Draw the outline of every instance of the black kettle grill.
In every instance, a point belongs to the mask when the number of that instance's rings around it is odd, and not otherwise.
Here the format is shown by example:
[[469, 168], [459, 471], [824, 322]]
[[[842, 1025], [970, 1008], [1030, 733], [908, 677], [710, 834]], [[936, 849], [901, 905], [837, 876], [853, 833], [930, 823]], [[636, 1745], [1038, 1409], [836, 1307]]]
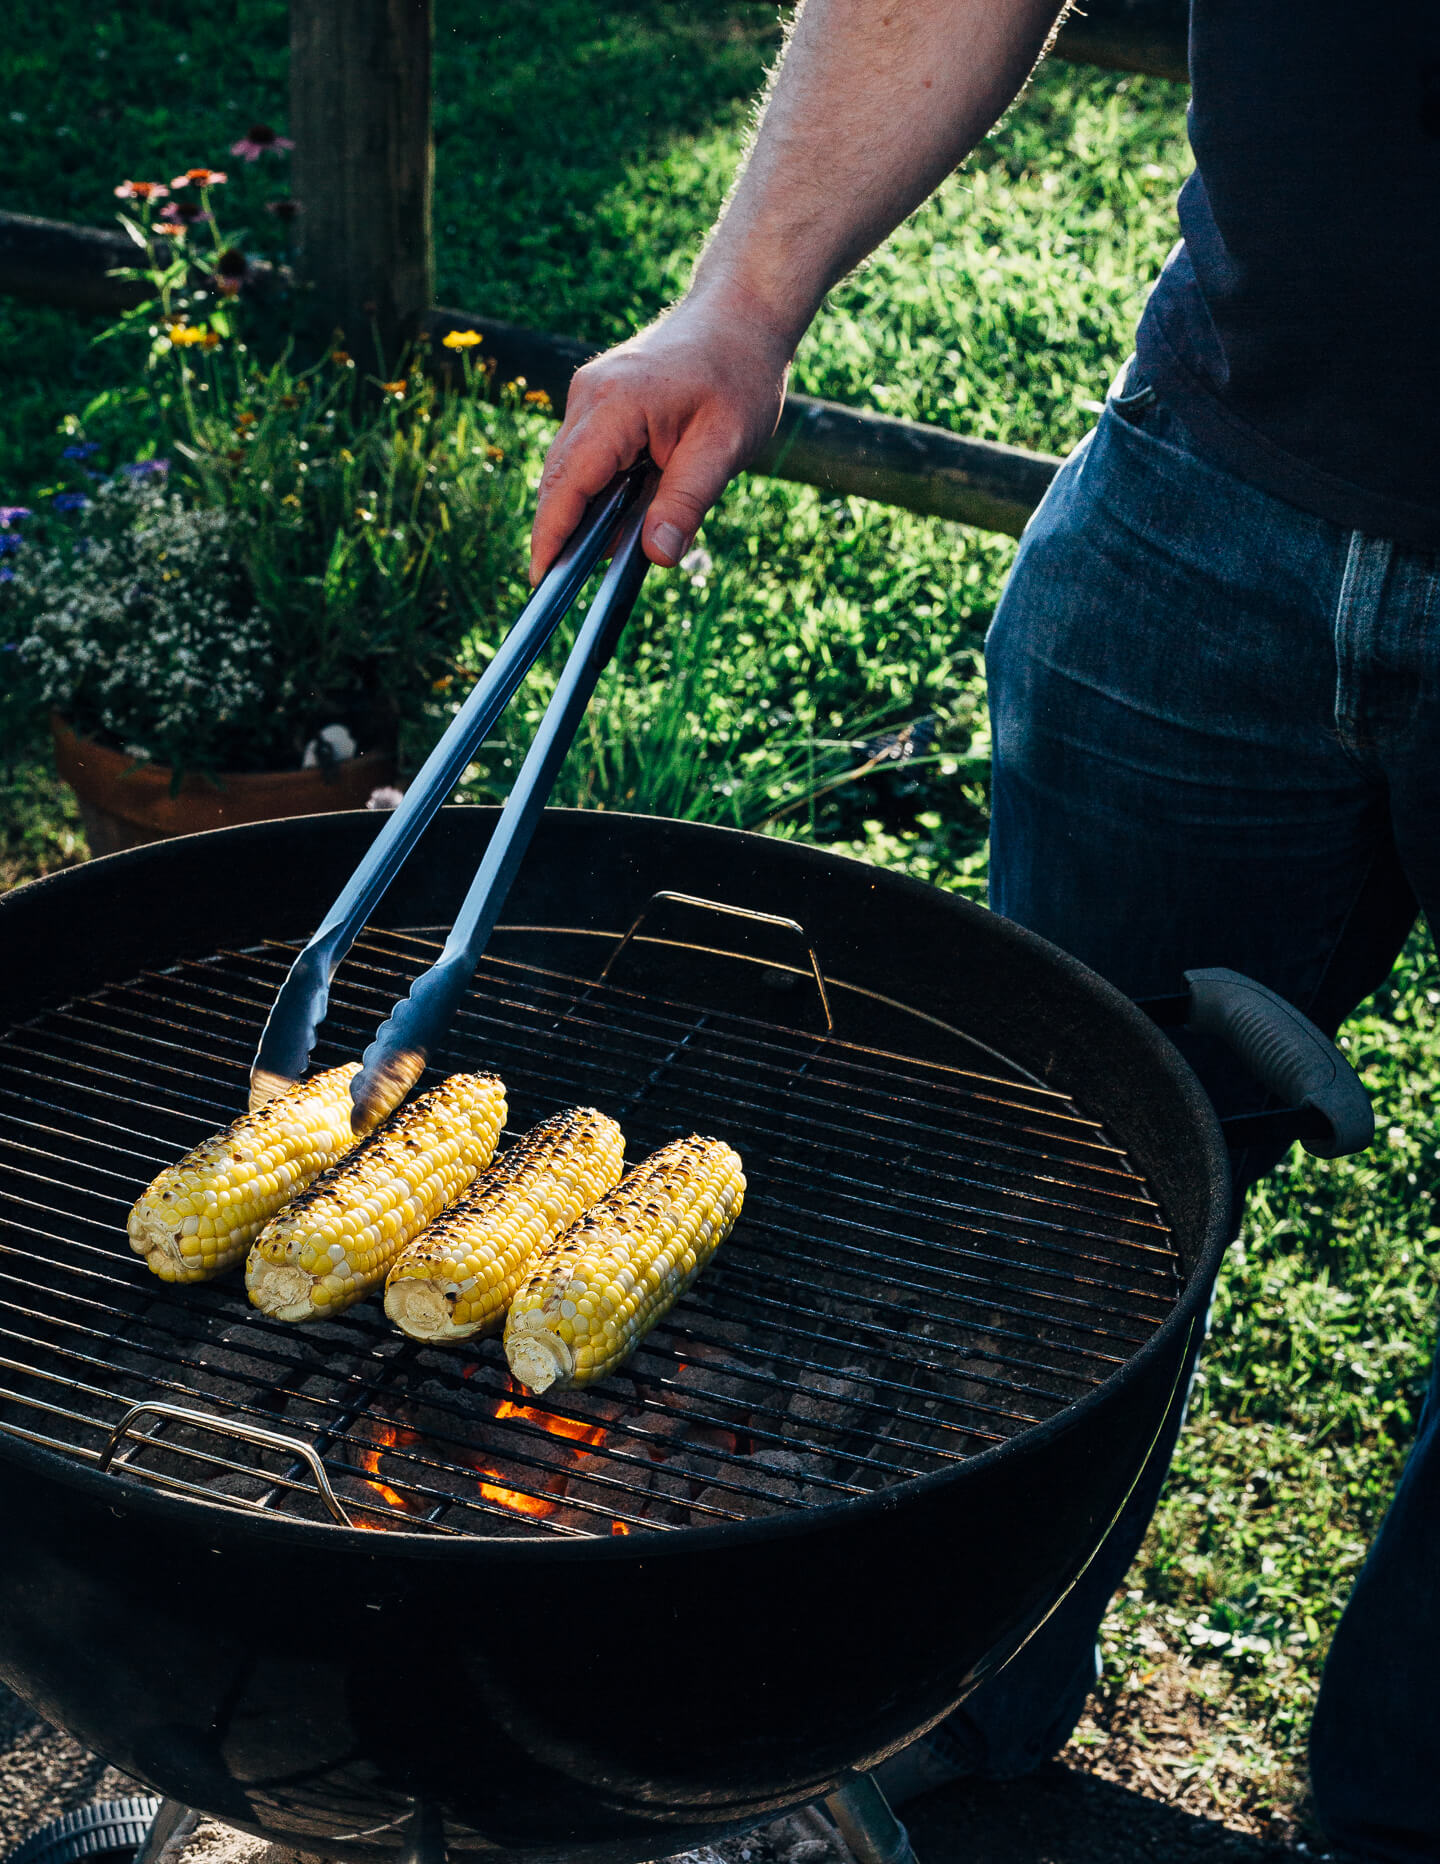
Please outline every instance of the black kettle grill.
[[[1081, 1573], [1122, 1504], [1171, 1405], [1231, 1224], [1231, 1178], [1222, 1130], [1192, 1071], [1148, 1016], [1054, 947], [950, 894], [800, 845], [665, 820], [549, 810], [437, 1067], [494, 1066], [508, 1082], [513, 1130], [565, 1103], [592, 1102], [619, 1117], [634, 1155], [697, 1127], [742, 1150], [752, 1190], [737, 1234], [617, 1379], [551, 1403], [512, 1392], [495, 1342], [454, 1353], [402, 1341], [373, 1303], [312, 1329], [263, 1320], [233, 1278], [188, 1289], [161, 1286], [126, 1245], [124, 1212], [157, 1168], [241, 1110], [257, 1034], [289, 962], [376, 829], [366, 814], [261, 824], [116, 854], [0, 899], [0, 1675], [41, 1713], [153, 1788], [244, 1829], [343, 1860], [394, 1855], [422, 1812], [453, 1852], [512, 1860], [654, 1858], [819, 1795], [928, 1728], [1019, 1646]], [[316, 1064], [353, 1056], [434, 950], [489, 836], [495, 811], [447, 809], [337, 976]], [[1365, 1143], [1369, 1108], [1330, 1044], [1255, 987], [1202, 975], [1174, 1008], [1231, 1036], [1329, 1151]]]

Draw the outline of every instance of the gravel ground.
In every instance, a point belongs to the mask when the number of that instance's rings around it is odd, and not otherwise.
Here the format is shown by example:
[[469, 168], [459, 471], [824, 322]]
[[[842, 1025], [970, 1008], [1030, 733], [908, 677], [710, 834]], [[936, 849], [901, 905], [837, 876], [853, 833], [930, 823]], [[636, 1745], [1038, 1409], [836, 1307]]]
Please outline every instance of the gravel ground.
[[[1024, 1780], [1001, 1785], [953, 1786], [914, 1801], [903, 1811], [921, 1864], [1136, 1864], [1204, 1857], [1225, 1864], [1283, 1864], [1297, 1853], [1057, 1763]], [[19, 1699], [0, 1685], [0, 1856], [40, 1825], [79, 1804], [138, 1791], [134, 1782], [34, 1716]], [[729, 1841], [722, 1848], [724, 1864], [835, 1864], [840, 1851], [803, 1842], [811, 1833], [786, 1833], [791, 1842], [768, 1843], [769, 1832], [780, 1837], [779, 1825], [748, 1840]]]
[[1151, 1864], [1178, 1864], [1203, 1857], [1227, 1864], [1294, 1864], [1296, 1851], [1152, 1799], [1126, 1787], [1102, 1781], [1057, 1761], [1024, 1779], [1003, 1784], [954, 1785], [912, 1802], [903, 1812], [920, 1864]]
[[124, 1797], [144, 1789], [82, 1747], [68, 1735], [54, 1729], [36, 1717], [20, 1699], [0, 1683], [0, 1856], [42, 1825], [68, 1811], [95, 1800]]

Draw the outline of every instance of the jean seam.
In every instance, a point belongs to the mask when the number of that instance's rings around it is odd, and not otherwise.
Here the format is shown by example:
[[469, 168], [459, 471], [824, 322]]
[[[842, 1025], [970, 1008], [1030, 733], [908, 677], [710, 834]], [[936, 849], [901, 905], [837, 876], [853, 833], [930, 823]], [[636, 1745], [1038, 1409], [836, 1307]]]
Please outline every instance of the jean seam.
[[1360, 661], [1366, 624], [1372, 624], [1391, 564], [1393, 542], [1354, 529], [1350, 535], [1333, 624], [1336, 677], [1334, 723], [1340, 747], [1357, 766], [1368, 771], [1369, 766], [1364, 749], [1361, 722], [1362, 707]]

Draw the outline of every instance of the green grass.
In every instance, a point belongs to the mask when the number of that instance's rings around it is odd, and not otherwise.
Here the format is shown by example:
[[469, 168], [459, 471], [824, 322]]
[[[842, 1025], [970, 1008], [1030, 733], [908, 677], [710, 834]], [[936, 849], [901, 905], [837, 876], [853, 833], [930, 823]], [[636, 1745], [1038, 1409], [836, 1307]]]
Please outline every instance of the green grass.
[[[1104, 1687], [1076, 1753], [1185, 1804], [1276, 1831], [1302, 1828], [1303, 1734], [1326, 1641], [1403, 1458], [1430, 1354], [1440, 1159], [1424, 1091], [1440, 1056], [1440, 983], [1429, 944], [1416, 939], [1391, 982], [1348, 1035], [1390, 1137], [1367, 1159], [1330, 1165], [1295, 1159], [1257, 1196], [1224, 1280], [1193, 1420], [1144, 1553], [1106, 1625]], [[865, 734], [864, 719], [936, 716], [939, 757], [922, 767], [868, 777], [781, 816], [779, 825], [975, 893], [983, 889], [986, 723], [979, 645], [1014, 547], [1007, 540], [762, 480], [740, 480], [704, 529], [714, 568], [702, 583], [655, 577], [564, 784], [572, 797], [757, 819], [803, 794], [810, 747]], [[583, 0], [497, 5], [438, 0], [437, 218], [441, 301], [597, 339], [617, 337], [676, 294], [740, 151], [748, 105], [777, 39], [763, 8], [641, 0], [621, 11]], [[797, 387], [1062, 454], [1078, 439], [1125, 354], [1145, 290], [1175, 234], [1173, 194], [1187, 166], [1180, 90], [1057, 65], [1045, 70], [994, 138], [829, 304], [800, 354]], [[119, 175], [162, 176], [222, 153], [251, 119], [284, 123], [284, 7], [275, 0], [231, 0], [200, 9], [151, 0], [118, 13], [98, 0], [60, 0], [33, 13], [11, 60], [0, 138], [8, 207], [101, 222]], [[19, 499], [52, 472], [58, 418], [107, 378], [108, 354], [87, 349], [74, 318], [0, 304], [0, 502]], [[0, 793], [0, 876], [10, 880], [74, 856], [76, 824], [34, 761], [15, 766]], [[272, 239], [258, 203], [280, 168], [243, 174], [238, 212]], [[513, 737], [471, 775], [474, 794], [502, 782]], [[525, 466], [536, 473], [544, 435], [537, 430]]]

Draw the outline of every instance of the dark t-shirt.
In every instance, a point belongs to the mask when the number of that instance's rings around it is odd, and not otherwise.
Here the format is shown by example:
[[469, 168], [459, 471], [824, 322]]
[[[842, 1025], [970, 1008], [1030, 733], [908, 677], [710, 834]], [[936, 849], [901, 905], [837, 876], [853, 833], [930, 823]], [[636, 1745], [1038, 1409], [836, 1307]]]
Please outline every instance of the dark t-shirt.
[[1192, 0], [1190, 133], [1197, 168], [1178, 198], [1182, 239], [1151, 295], [1137, 339], [1138, 369], [1190, 428], [1200, 448], [1248, 482], [1344, 526], [1426, 547], [1440, 543], [1440, 0]]

